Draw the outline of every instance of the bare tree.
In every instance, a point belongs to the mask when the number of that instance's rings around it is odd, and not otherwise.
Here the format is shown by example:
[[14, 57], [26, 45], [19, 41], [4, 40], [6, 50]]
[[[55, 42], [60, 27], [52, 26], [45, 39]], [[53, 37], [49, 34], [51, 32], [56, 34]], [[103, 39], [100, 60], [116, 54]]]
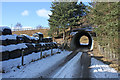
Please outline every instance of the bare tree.
[[40, 25], [36, 26], [36, 29], [41, 29], [42, 27], [43, 26]]
[[17, 23], [14, 28], [16, 30], [21, 30], [22, 28], [22, 27], [21, 23]]

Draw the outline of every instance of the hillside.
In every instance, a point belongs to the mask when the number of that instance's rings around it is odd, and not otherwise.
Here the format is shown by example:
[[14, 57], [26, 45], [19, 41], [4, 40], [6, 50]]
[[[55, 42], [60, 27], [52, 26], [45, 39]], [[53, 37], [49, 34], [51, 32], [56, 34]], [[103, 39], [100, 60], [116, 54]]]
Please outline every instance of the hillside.
[[18, 31], [13, 31], [12, 34], [18, 34], [16, 35], [24, 34], [28, 34], [26, 35], [32, 36], [34, 33], [39, 32], [43, 33], [44, 37], [47, 37], [48, 35], [48, 33], [47, 33], [49, 29], [39, 29], [35, 30], [30, 30]]

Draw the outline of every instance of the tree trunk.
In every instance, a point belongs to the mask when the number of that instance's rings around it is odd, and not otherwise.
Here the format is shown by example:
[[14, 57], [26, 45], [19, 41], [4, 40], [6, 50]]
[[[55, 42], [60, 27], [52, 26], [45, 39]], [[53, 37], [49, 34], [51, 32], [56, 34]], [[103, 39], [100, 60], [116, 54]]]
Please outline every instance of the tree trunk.
[[59, 30], [57, 30], [57, 35], [59, 35]]
[[[70, 33], [72, 32], [72, 26], [70, 26]], [[70, 35], [70, 34], [69, 34], [69, 35]]]
[[63, 36], [63, 40], [65, 40], [65, 31], [64, 29]]

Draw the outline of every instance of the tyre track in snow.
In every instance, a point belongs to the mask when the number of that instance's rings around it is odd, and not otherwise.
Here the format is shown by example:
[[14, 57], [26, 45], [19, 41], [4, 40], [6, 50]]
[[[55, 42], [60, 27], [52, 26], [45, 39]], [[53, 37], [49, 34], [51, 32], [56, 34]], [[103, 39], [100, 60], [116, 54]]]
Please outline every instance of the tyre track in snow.
[[67, 63], [59, 70], [60, 71], [56, 73], [53, 77], [54, 78], [81, 78], [80, 72], [81, 74], [80, 65], [80, 57], [82, 53], [80, 52], [75, 56]]
[[[78, 54], [79, 51], [80, 53], [80, 49], [78, 49], [76, 50], [71, 53], [66, 57], [57, 62], [55, 62], [57, 63], [45, 71], [39, 74], [39, 78], [89, 78], [89, 68], [88, 68], [90, 64], [90, 60], [91, 60], [89, 56], [88, 57], [88, 53], [86, 53]], [[72, 66], [72, 67], [70, 66], [71, 64]], [[69, 72], [70, 71], [72, 72]]]
[[66, 57], [57, 62], [56, 63], [56, 64], [51, 67], [38, 75], [40, 76], [37, 78], [52, 78], [52, 76], [54, 76], [61, 68], [75, 56], [76, 56], [79, 51], [80, 50], [76, 50], [71, 53]]
[[80, 52], [75, 56], [66, 64], [59, 70], [60, 71], [56, 73], [53, 77], [54, 78], [74, 78], [72, 79], [77, 78], [91, 78], [89, 76], [90, 72], [88, 67], [90, 66], [91, 59], [88, 54], [87, 52]]
[[87, 52], [83, 52], [80, 59], [80, 64], [81, 68], [80, 66], [81, 72], [82, 79], [83, 78], [90, 78], [90, 73], [91, 75], [89, 67], [91, 64], [91, 58], [88, 54]]

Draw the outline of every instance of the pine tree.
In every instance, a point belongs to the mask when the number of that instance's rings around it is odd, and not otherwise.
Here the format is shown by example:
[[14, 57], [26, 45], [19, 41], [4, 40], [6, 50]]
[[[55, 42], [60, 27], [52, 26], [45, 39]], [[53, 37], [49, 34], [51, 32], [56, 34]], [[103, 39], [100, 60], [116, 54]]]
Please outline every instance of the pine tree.
[[[97, 3], [93, 2], [95, 3], [90, 3], [91, 6], [88, 6], [89, 11], [88, 11], [86, 16], [89, 21], [89, 23], [95, 25], [93, 26], [97, 26], [97, 28], [95, 28], [95, 32], [97, 33], [97, 40], [99, 44], [99, 45], [107, 52], [103, 54], [106, 54], [105, 57], [111, 57], [112, 54], [118, 55], [118, 45], [119, 47], [118, 42], [118, 21], [119, 11], [118, 13], [119, 9], [119, 6], [117, 2], [95, 2]], [[117, 57], [116, 58], [117, 60]]]
[[[47, 21], [49, 21], [50, 29], [55, 29], [56, 32], [57, 30], [58, 34], [61, 30], [63, 33], [63, 38], [65, 41], [65, 35], [66, 37], [65, 30], [69, 28], [72, 29], [70, 31], [73, 29], [71, 28], [81, 25], [77, 22], [81, 19], [80, 16], [81, 18], [84, 14], [85, 5], [81, 3], [77, 4], [77, 2], [53, 2], [52, 5], [51, 9], [52, 15], [50, 15], [50, 19]], [[54, 31], [53, 32], [54, 34]]]

